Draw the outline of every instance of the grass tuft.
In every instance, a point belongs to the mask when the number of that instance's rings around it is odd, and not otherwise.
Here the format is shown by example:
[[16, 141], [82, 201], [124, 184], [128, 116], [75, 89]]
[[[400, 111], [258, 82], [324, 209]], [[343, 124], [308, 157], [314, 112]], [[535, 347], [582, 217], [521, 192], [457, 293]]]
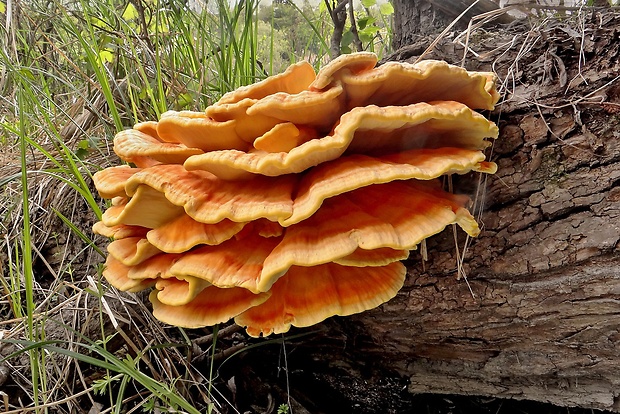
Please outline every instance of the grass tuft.
[[[230, 90], [260, 80], [303, 58], [318, 66], [328, 55], [329, 28], [315, 9], [282, 6], [277, 22], [274, 10], [260, 4], [258, 0], [209, 2], [204, 10], [190, 9], [185, 1], [152, 2], [34, 0], [14, 3], [0, 11], [0, 368], [8, 367], [9, 379], [0, 389], [8, 395], [5, 410], [10, 413], [23, 411], [69, 413], [95, 408], [102, 412], [177, 411], [190, 413], [236, 411], [214, 384], [218, 379], [215, 363], [250, 348], [225, 338], [236, 331], [221, 329], [188, 332], [160, 324], [153, 317], [143, 296], [121, 294], [101, 280], [102, 240], [92, 236], [91, 227], [101, 216], [103, 205], [92, 184], [92, 173], [120, 162], [111, 149], [111, 138], [119, 131], [141, 121], [156, 119], [166, 110], [202, 110]], [[297, 35], [290, 40], [293, 27]]]

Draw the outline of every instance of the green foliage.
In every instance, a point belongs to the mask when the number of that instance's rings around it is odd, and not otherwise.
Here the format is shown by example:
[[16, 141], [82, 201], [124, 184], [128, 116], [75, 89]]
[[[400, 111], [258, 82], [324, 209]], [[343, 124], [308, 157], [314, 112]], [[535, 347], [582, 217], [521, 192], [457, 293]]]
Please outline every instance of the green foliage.
[[269, 5], [261, 5], [258, 12], [259, 26], [259, 60], [263, 62], [269, 62], [270, 73], [274, 74], [283, 71], [287, 66], [300, 60], [307, 60], [314, 64], [322, 63], [330, 50], [325, 40], [329, 38], [331, 27], [328, 15], [313, 8], [307, 0], [305, 0], [300, 8], [293, 1], [286, 1], [274, 2]]
[[[302, 59], [308, 60], [312, 63], [324, 63], [329, 52], [328, 43], [334, 28], [323, 0], [315, 8], [306, 0], [300, 7], [291, 1], [275, 1], [268, 5], [260, 5], [257, 17], [263, 25], [259, 24], [259, 61], [270, 63], [270, 73], [280, 72], [290, 64]], [[355, 2], [356, 8], [354, 12], [358, 34], [365, 50], [377, 53], [380, 57], [389, 50], [391, 42], [391, 18], [394, 12], [393, 6], [388, 2], [379, 3], [375, 0], [360, 0], [360, 3]], [[341, 42], [341, 53], [350, 53], [354, 51], [353, 45], [354, 35], [348, 21]], [[265, 59], [262, 51], [270, 51], [270, 58]]]
[[[35, 307], [34, 295], [33, 293], [34, 279], [31, 240], [31, 224], [29, 218], [29, 201], [27, 170], [27, 152], [28, 148], [26, 135], [26, 121], [24, 113], [20, 111], [19, 118], [19, 132], [21, 175], [22, 197], [22, 207], [24, 216], [23, 225], [23, 241], [21, 247], [21, 265], [20, 267], [23, 273], [26, 305], [26, 336], [31, 341], [37, 341], [42, 339], [39, 325], [35, 321], [34, 317]], [[40, 387], [45, 393], [46, 383], [40, 367], [45, 366], [44, 355], [36, 349], [29, 350], [30, 368], [33, 385], [33, 397], [38, 400]], [[25, 97], [23, 91], [18, 91], [18, 102], [21, 107], [25, 102]], [[16, 248], [16, 257], [20, 255]]]
[[389, 2], [381, 4], [379, 10], [380, 10], [380, 14], [384, 16], [389, 16], [393, 15], [395, 10], [394, 9], [393, 5], [390, 3]]
[[[391, 41], [391, 18], [394, 13], [394, 9], [391, 3], [385, 2], [378, 4], [376, 0], [361, 0], [362, 10], [355, 10], [356, 24], [359, 38], [363, 45], [365, 50], [371, 51], [377, 53], [380, 57], [390, 49]], [[353, 40], [353, 36], [350, 29], [343, 34], [342, 46], [345, 50], [350, 51]]]
[[133, 358], [129, 356], [119, 358], [86, 338], [81, 338], [90, 344], [79, 343], [75, 344], [84, 350], [97, 354], [99, 358], [63, 348], [58, 341], [41, 341], [11, 340], [6, 342], [22, 346], [22, 350], [14, 353], [0, 360], [1, 363], [24, 352], [40, 351], [44, 350], [51, 353], [68, 357], [87, 364], [105, 369], [109, 372], [118, 373], [112, 377], [109, 373], [99, 380], [94, 381], [93, 391], [99, 394], [105, 394], [112, 384], [119, 382], [120, 386], [116, 393], [115, 412], [121, 412], [123, 405], [124, 391], [131, 380], [135, 381], [146, 388], [153, 396], [158, 399], [166, 406], [174, 410], [182, 409], [191, 414], [199, 414], [198, 410], [191, 404], [175, 392], [174, 384], [166, 385], [143, 373], [138, 366], [140, 356]]
[[[83, 266], [76, 275], [72, 257], [58, 266], [47, 263], [40, 242], [56, 232], [68, 233], [87, 250], [103, 255], [83, 218], [95, 220], [101, 217], [101, 200], [93, 193], [91, 176], [99, 167], [119, 162], [109, 155], [112, 137], [120, 130], [143, 120], [155, 119], [168, 108], [200, 110], [229, 90], [261, 79], [269, 74], [257, 67], [257, 2], [251, 0], [232, 6], [223, 0], [218, 3], [220, 10], [195, 13], [186, 9], [184, 2], [175, 0], [163, 6], [156, 2], [142, 1], [143, 9], [115, 0], [70, 2], [34, 0], [20, 4], [20, 13], [10, 28], [1, 27], [8, 19], [0, 19], [0, 91], [0, 153], [15, 153], [15, 159], [7, 159], [9, 172], [0, 176], [0, 208], [2, 215], [0, 230], [7, 237], [2, 239], [0, 258], [8, 257], [7, 274], [2, 273], [0, 285], [11, 308], [0, 307], [3, 319], [17, 321], [2, 328], [10, 330], [11, 337], [25, 338], [17, 343], [28, 356], [30, 372], [19, 375], [30, 383], [22, 387], [30, 390], [34, 408], [70, 396], [77, 383], [64, 377], [66, 367], [55, 364], [58, 357], [66, 358], [67, 366], [83, 366], [103, 370], [105, 374], [93, 384], [93, 392], [106, 392], [116, 413], [128, 408], [124, 401], [136, 390], [149, 390], [152, 394], [138, 400], [145, 408], [158, 409], [162, 406], [187, 412], [199, 412], [186, 399], [188, 385], [177, 383], [178, 377], [161, 378], [157, 369], [152, 377], [144, 374], [144, 362], [107, 352], [107, 342], [97, 343], [75, 333], [77, 339], [51, 343], [47, 341], [47, 324], [61, 308], [54, 305], [67, 300], [67, 291], [76, 291], [78, 295], [95, 294], [102, 302], [104, 296], [79, 277], [91, 277]], [[45, 265], [54, 276], [50, 287], [40, 288], [40, 277], [34, 269], [35, 259]], [[33, 198], [42, 193], [48, 196], [43, 207]], [[53, 218], [64, 227], [51, 229], [47, 224]], [[170, 345], [159, 344], [167, 356], [171, 355]], [[213, 407], [203, 398], [200, 405]], [[100, 312], [102, 332], [105, 321]], [[18, 194], [12, 200], [7, 194]], [[206, 385], [203, 394], [209, 395]]]
[[[357, 38], [361, 43], [362, 50], [375, 52], [380, 58], [391, 49], [391, 18], [394, 13], [394, 9], [391, 3], [385, 1], [379, 2], [376, 0], [360, 0], [359, 3], [353, 2], [354, 9], [352, 13], [355, 21], [351, 23], [350, 18], [351, 11], [347, 9], [347, 19], [344, 24], [344, 28], [340, 42], [340, 50], [342, 54], [351, 53], [356, 50]], [[319, 11], [326, 16], [325, 19], [330, 19], [325, 2], [321, 2], [319, 6]], [[336, 6], [338, 2], [332, 0], [332, 8]]]

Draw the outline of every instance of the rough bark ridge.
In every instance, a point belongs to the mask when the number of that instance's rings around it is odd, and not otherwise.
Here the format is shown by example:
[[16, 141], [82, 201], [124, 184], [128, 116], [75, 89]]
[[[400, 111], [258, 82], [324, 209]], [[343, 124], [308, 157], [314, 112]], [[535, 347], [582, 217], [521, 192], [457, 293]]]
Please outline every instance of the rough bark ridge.
[[[393, 25], [393, 32], [392, 45], [394, 50], [407, 48], [419, 42], [421, 38], [427, 35], [435, 35], [453, 22], [461, 13], [465, 12], [462, 18], [456, 23], [455, 27], [462, 29], [466, 27], [472, 18], [499, 8], [492, 0], [479, 0], [475, 2], [471, 0], [401, 0], [392, 2], [395, 9]], [[493, 23], [511, 23], [514, 19], [506, 14], [499, 14], [493, 19]]]
[[440, 32], [442, 27], [446, 27], [450, 22], [447, 18], [442, 15], [436, 15], [430, 3], [423, 0], [409, 2], [399, 1], [393, 2], [395, 11], [393, 24], [394, 28], [394, 32], [392, 44], [394, 50], [413, 44], [419, 40], [420, 36]]
[[[484, 201], [481, 237], [472, 241], [465, 254], [464, 268], [469, 284], [456, 278], [456, 251], [450, 230], [428, 242], [429, 260], [424, 269], [417, 252], [412, 253], [406, 285], [397, 297], [379, 309], [352, 317], [327, 321], [325, 336], [301, 344], [289, 357], [289, 367], [300, 371], [292, 376], [293, 386], [307, 383], [309, 389], [330, 390], [330, 405], [310, 411], [336, 412], [335, 400], [357, 412], [402, 412], [403, 387], [411, 393], [475, 394], [550, 402], [558, 405], [620, 410], [620, 277], [620, 18], [612, 14], [574, 15], [570, 21], [556, 21], [534, 29], [504, 29], [501, 35], [483, 34], [469, 42], [480, 58], [467, 58], [469, 69], [495, 69], [504, 83], [505, 101], [490, 117], [500, 125], [501, 133], [490, 157], [499, 164], [499, 171], [478, 191], [478, 202]], [[476, 196], [478, 176], [455, 177], [455, 187]], [[451, 57], [458, 62], [462, 53], [451, 43], [443, 42], [432, 57]]]

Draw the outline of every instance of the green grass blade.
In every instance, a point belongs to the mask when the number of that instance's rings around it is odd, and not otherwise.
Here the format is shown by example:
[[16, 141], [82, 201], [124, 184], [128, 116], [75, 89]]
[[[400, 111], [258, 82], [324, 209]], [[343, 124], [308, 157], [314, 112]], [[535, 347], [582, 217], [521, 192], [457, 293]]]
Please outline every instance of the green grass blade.
[[81, 239], [89, 246], [95, 250], [101, 257], [105, 259], [106, 255], [98, 246], [96, 246], [92, 239], [88, 236], [77, 226], [70, 220], [59, 211], [53, 207], [52, 209], [55, 214], [62, 220], [64, 224], [68, 227]]
[[[23, 110], [19, 115], [19, 133], [22, 195], [23, 233], [21, 253], [26, 305], [26, 313], [27, 337], [32, 341], [38, 341], [38, 335], [34, 320], [35, 305], [34, 298], [34, 279], [32, 257], [30, 217], [30, 207], [28, 185], [28, 163], [27, 161], [28, 141], [26, 137], [26, 120]], [[40, 373], [39, 366], [40, 357], [38, 349], [31, 349], [29, 353], [31, 372], [31, 377], [33, 388], [33, 397], [35, 406], [39, 405], [39, 388], [40, 384], [39, 377]], [[18, 91], [18, 102], [20, 107], [25, 107], [24, 93], [21, 87]]]

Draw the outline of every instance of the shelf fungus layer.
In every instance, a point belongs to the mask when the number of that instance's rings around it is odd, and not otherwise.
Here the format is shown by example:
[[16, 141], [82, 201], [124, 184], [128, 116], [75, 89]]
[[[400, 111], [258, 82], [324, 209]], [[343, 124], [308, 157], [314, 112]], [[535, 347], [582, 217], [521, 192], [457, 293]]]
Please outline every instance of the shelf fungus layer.
[[286, 332], [291, 326], [308, 327], [334, 315], [346, 316], [374, 308], [394, 297], [403, 285], [406, 269], [401, 262], [426, 239], [454, 223], [473, 238], [481, 231], [468, 209], [471, 200], [454, 189], [446, 191], [444, 176], [472, 173], [494, 174], [498, 166], [485, 159], [484, 151], [498, 135], [498, 127], [475, 110], [492, 110], [499, 98], [493, 73], [470, 71], [438, 61], [425, 61], [415, 64], [392, 62], [377, 67], [377, 57], [369, 52], [340, 56], [316, 73], [306, 61], [293, 65], [283, 73], [228, 93], [202, 112], [168, 111], [157, 121], [145, 121], [116, 135], [113, 148], [126, 165], [111, 167], [94, 174], [94, 183], [101, 196], [112, 202], [92, 231], [111, 239], [104, 276], [114, 288], [132, 292], [152, 288], [150, 296], [155, 317], [168, 324], [194, 328], [233, 320], [254, 337]]

